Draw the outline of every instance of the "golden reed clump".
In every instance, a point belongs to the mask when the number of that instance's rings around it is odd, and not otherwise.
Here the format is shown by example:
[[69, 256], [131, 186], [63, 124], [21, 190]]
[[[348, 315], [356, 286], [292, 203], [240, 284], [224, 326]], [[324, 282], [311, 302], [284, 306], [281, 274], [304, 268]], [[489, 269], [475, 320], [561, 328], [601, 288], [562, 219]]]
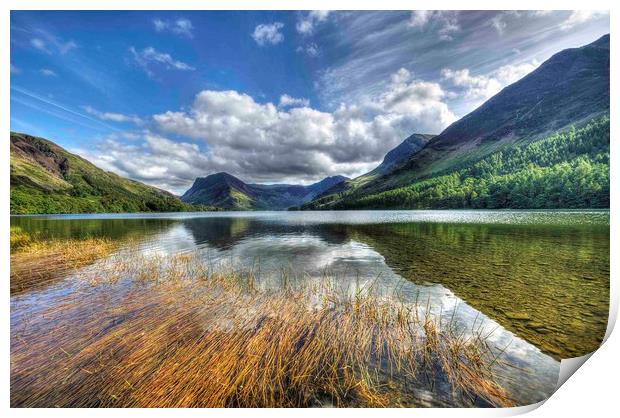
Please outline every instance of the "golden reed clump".
[[121, 254], [107, 259], [76, 275], [73, 291], [59, 296], [55, 303], [28, 316], [28, 312], [12, 312], [12, 317], [27, 318], [11, 325], [11, 405], [15, 407], [271, 407], [350, 406], [378, 407], [409, 406], [510, 406], [514, 404], [495, 379], [493, 363], [498, 359], [479, 334], [467, 336], [426, 316], [420, 317], [418, 307], [401, 303], [394, 297], [376, 294], [369, 290], [340, 289], [336, 280], [304, 281], [302, 285], [288, 275], [279, 287], [264, 286], [251, 272], [214, 273], [197, 256], [149, 257]]
[[11, 269], [11, 295], [44, 286], [50, 282], [58, 279], [65, 273], [73, 269], [87, 265], [109, 254], [118, 246], [117, 242], [106, 238], [88, 237], [77, 239], [42, 239], [31, 235], [17, 227], [11, 227], [10, 233], [11, 253], [10, 257]]

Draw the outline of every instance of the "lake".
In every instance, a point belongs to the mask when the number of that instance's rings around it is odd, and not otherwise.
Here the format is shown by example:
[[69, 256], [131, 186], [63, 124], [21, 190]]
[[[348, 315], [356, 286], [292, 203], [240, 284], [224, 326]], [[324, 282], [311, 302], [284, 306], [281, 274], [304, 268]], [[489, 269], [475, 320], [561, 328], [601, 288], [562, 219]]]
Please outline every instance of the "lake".
[[[606, 331], [609, 301], [609, 211], [352, 211], [330, 212], [207, 212], [203, 213], [12, 216], [11, 225], [45, 237], [64, 238], [95, 236], [131, 241], [141, 255], [154, 256], [189, 253], [197, 254], [215, 269], [234, 267], [255, 270], [261, 287], [280, 287], [286, 271], [294, 273], [295, 280], [319, 281], [327, 275], [336, 279], [342, 286], [354, 289], [370, 285], [385, 292], [397, 292], [402, 300], [419, 302], [435, 315], [449, 319], [463, 329], [484, 329], [489, 331], [489, 342], [503, 350], [504, 361], [510, 365], [501, 378], [519, 404], [532, 403], [547, 397], [556, 386], [560, 359], [583, 355], [597, 349]], [[60, 301], [72, 288], [71, 274], [49, 284], [15, 293], [11, 298], [11, 331], [13, 336], [25, 317]]]

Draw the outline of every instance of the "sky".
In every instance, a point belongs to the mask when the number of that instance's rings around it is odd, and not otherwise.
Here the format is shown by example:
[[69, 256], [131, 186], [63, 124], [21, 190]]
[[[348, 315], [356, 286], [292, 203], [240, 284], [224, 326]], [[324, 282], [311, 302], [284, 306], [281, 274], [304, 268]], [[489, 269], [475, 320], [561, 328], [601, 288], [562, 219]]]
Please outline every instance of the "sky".
[[413, 133], [436, 134], [510, 84], [528, 74], [556, 52], [590, 43], [609, 32], [609, 13], [596, 11], [400, 11], [396, 12], [262, 11], [82, 11], [11, 11], [11, 130], [44, 137], [87, 159], [104, 169], [181, 195], [197, 178], [225, 170], [247, 182], [308, 184], [332, 175], [356, 176], [372, 170], [389, 151]]

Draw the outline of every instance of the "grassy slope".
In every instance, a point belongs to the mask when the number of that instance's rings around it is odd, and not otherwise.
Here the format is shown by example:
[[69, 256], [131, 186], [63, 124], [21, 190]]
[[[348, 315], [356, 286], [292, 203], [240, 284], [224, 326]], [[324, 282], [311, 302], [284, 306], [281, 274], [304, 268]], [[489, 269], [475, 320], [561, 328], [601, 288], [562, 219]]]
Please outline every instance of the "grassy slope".
[[[48, 140], [11, 132], [11, 214], [48, 213], [146, 212], [169, 211], [183, 211], [195, 209], [195, 207], [180, 201], [177, 197], [165, 191], [101, 170], [86, 160], [65, 150]], [[63, 167], [62, 171], [56, 172], [39, 163], [35, 157], [50, 157], [62, 162]], [[34, 151], [25, 151], [14, 144], [32, 145]]]

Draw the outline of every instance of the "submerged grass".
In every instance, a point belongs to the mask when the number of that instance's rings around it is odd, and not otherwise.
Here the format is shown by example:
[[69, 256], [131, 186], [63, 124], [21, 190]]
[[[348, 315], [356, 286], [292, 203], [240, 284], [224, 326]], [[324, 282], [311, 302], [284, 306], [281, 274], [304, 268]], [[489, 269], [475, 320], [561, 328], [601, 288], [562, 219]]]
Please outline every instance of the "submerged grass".
[[148, 257], [123, 254], [108, 258], [78, 276], [82, 284], [47, 308], [25, 317], [12, 327], [11, 350], [11, 405], [15, 407], [267, 407], [344, 406], [384, 407], [391, 406], [510, 406], [514, 403], [497, 381], [493, 365], [499, 354], [486, 344], [482, 333], [464, 334], [451, 325], [421, 313], [419, 306], [401, 303], [395, 295], [379, 295], [370, 285], [362, 289], [342, 289], [335, 280], [298, 281], [288, 276], [281, 287], [266, 286], [254, 273], [231, 270], [223, 274], [213, 271], [196, 256]]
[[38, 287], [43, 286], [59, 278], [65, 272], [87, 265], [104, 256], [109, 254], [117, 247], [117, 243], [109, 239], [103, 238], [88, 237], [80, 239], [44, 239], [26, 232], [17, 227], [11, 227], [10, 236], [11, 254], [10, 258], [11, 268], [10, 286], [11, 294], [15, 294]]

